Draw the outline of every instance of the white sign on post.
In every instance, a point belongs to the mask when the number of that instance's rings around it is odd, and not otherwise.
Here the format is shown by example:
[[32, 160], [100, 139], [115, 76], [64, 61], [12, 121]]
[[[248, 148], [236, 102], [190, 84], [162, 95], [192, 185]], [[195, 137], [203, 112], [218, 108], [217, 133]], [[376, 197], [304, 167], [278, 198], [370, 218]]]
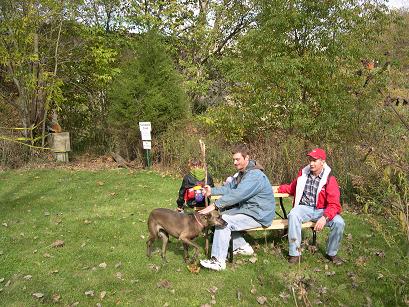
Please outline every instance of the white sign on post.
[[143, 149], [151, 149], [151, 141], [143, 141]]
[[[151, 122], [139, 122], [139, 127], [141, 132], [142, 140], [143, 141], [151, 141]], [[146, 148], [144, 147], [144, 149], [148, 149]]]

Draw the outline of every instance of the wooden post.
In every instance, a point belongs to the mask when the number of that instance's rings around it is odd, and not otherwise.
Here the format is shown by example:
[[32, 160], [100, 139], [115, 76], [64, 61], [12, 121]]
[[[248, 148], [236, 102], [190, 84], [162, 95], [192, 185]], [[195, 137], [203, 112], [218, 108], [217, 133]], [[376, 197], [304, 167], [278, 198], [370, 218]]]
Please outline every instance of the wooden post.
[[[203, 164], [205, 171], [205, 185], [207, 185], [208, 181], [208, 174], [206, 160], [206, 147], [204, 142], [200, 139], [199, 142], [202, 156]], [[209, 250], [210, 252], [209, 245], [209, 230], [210, 229], [206, 228], [205, 233], [205, 252], [208, 257], [210, 257]], [[208, 198], [209, 197], [205, 196], [205, 207], [209, 206], [208, 205]]]
[[51, 142], [50, 140], [52, 150], [54, 154], [56, 161], [61, 162], [69, 162], [68, 152], [71, 151], [70, 146], [70, 139], [69, 132], [62, 132], [60, 133], [55, 133], [51, 134]]

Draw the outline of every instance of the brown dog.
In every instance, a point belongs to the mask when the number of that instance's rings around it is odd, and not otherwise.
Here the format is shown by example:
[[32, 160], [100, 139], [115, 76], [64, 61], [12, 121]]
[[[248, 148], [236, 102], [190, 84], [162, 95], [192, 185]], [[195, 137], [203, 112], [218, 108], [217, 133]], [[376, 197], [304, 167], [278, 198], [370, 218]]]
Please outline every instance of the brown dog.
[[159, 208], [153, 210], [150, 214], [148, 220], [149, 238], [147, 242], [147, 256], [150, 257], [152, 252], [152, 243], [160, 237], [163, 240], [161, 256], [165, 260], [166, 247], [169, 239], [169, 235], [179, 239], [183, 242], [184, 250], [184, 259], [186, 263], [188, 259], [188, 246], [192, 245], [195, 249], [193, 260], [198, 256], [199, 246], [191, 240], [195, 238], [206, 228], [212, 226], [219, 226], [223, 227], [227, 224], [216, 210], [206, 215], [201, 215], [197, 213], [189, 214], [182, 214], [169, 209]]

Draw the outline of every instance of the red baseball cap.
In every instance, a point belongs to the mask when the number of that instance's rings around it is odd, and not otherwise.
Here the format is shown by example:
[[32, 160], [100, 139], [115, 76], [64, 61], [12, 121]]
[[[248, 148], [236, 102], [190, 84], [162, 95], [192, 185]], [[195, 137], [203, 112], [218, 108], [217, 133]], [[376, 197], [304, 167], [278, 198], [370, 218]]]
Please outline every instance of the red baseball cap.
[[326, 154], [324, 150], [320, 148], [317, 148], [311, 151], [311, 152], [306, 155], [309, 156], [315, 159], [319, 159], [326, 160]]

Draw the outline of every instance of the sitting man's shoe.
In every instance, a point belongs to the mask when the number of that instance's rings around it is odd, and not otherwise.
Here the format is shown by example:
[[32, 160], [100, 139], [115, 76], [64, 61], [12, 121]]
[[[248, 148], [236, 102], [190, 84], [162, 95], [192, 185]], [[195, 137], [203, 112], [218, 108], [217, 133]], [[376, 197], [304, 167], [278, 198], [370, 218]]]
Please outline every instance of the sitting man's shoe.
[[218, 260], [214, 257], [210, 258], [212, 259], [201, 260], [200, 262], [201, 266], [202, 266], [209, 269], [217, 271], [225, 270], [226, 269], [226, 265], [225, 261], [220, 261]]
[[254, 250], [253, 249], [250, 245], [251, 244], [246, 243], [246, 244], [240, 247], [233, 251], [233, 255], [243, 255], [250, 256], [254, 254]]
[[334, 256], [326, 255], [326, 258], [336, 265], [342, 265], [344, 262], [341, 258], [335, 255]]
[[289, 256], [288, 262], [291, 264], [296, 264], [300, 262], [301, 262], [301, 256]]

